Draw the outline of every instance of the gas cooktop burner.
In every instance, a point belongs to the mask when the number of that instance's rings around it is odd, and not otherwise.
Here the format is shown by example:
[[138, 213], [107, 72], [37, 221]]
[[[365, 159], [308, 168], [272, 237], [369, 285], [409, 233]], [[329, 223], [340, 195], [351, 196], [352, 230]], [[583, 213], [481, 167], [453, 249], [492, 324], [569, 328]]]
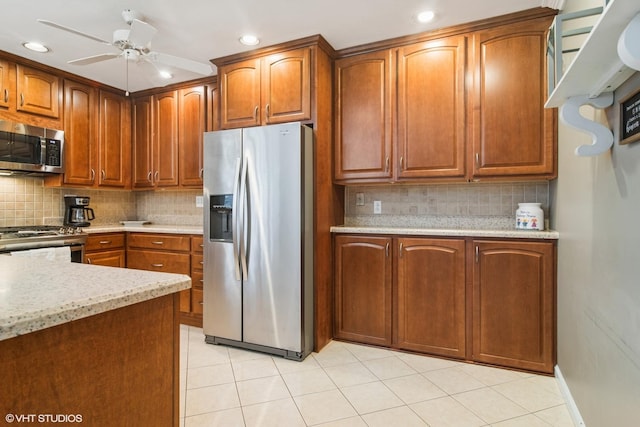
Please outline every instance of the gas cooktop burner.
[[0, 227], [0, 239], [5, 238], [8, 236], [19, 238], [43, 236], [49, 236], [70, 235], [82, 233], [82, 229], [76, 227], [72, 227], [52, 225], [37, 225], [35, 226], [22, 226]]

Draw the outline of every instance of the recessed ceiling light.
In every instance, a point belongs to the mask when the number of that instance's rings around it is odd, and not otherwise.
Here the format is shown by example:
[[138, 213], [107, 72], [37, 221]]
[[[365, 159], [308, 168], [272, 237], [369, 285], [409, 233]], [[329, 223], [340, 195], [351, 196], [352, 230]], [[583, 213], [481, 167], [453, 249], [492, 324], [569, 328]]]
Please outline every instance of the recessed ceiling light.
[[49, 52], [50, 49], [40, 43], [36, 42], [27, 42], [23, 43], [23, 46], [28, 49], [36, 52], [43, 53]]
[[259, 40], [256, 36], [247, 34], [248, 35], [243, 35], [239, 40], [241, 44], [249, 46], [257, 45], [260, 41]]
[[159, 74], [162, 78], [167, 79], [171, 79], [173, 76], [170, 72], [163, 70], [158, 72], [160, 73]]
[[422, 23], [426, 23], [430, 22], [435, 18], [435, 14], [434, 12], [429, 10], [430, 11], [424, 11], [418, 14], [417, 17], [418, 21]]

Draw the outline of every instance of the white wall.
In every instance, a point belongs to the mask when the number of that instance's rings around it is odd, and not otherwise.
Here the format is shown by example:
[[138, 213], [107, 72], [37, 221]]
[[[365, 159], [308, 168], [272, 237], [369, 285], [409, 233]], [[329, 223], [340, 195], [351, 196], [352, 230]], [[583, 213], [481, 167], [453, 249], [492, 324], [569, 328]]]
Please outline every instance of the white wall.
[[[628, 427], [640, 425], [640, 142], [623, 146], [617, 143], [619, 105], [617, 100], [613, 107], [604, 112], [590, 112], [597, 120], [609, 123], [616, 131], [616, 142], [611, 151], [593, 158], [576, 157], [573, 152], [577, 146], [592, 143], [589, 136], [559, 124], [559, 178], [551, 184], [551, 225], [561, 233], [558, 248], [558, 364], [587, 427]], [[640, 73], [637, 73], [616, 92], [616, 100], [640, 90]], [[574, 6], [579, 2], [589, 8], [588, 1], [575, 0], [567, 2]]]

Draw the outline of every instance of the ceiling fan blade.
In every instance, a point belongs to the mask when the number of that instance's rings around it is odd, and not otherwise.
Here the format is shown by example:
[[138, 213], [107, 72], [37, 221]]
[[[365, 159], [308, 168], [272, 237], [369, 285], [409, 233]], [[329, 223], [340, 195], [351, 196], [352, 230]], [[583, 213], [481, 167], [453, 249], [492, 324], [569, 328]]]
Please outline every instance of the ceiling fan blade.
[[157, 31], [155, 27], [147, 23], [137, 19], [134, 19], [131, 24], [131, 29], [129, 35], [129, 40], [134, 47], [139, 48], [144, 48], [149, 49], [151, 41]]
[[42, 19], [37, 19], [37, 21], [41, 23], [52, 27], [58, 29], [69, 32], [73, 34], [81, 36], [107, 45], [111, 45], [111, 42], [102, 39], [82, 32], [69, 27], [64, 26], [51, 21], [46, 20]]
[[145, 56], [151, 60], [151, 61], [182, 69], [206, 76], [211, 74], [213, 72], [211, 65], [179, 57], [157, 52], [151, 52]]
[[119, 57], [122, 54], [109, 53], [105, 54], [101, 54], [82, 58], [74, 60], [68, 61], [69, 64], [78, 65], [86, 65], [95, 63], [115, 58]]

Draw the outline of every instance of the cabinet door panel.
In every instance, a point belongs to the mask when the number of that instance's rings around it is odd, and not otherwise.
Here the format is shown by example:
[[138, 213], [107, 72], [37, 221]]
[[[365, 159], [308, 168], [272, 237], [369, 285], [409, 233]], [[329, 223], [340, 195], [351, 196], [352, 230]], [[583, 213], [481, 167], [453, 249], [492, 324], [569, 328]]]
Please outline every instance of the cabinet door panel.
[[392, 51], [383, 51], [346, 58], [336, 61], [335, 72], [336, 85], [335, 156], [335, 176], [337, 180], [362, 179], [388, 179], [392, 177], [391, 164], [391, 150], [392, 138], [391, 119], [393, 87], [392, 66]]
[[12, 94], [12, 88], [11, 81], [9, 75], [9, 69], [10, 65], [8, 61], [0, 59], [0, 107], [8, 108], [10, 105], [10, 101]]
[[86, 254], [84, 262], [89, 264], [96, 265], [108, 266], [124, 268], [126, 264], [125, 259], [125, 250], [113, 250], [111, 251], [106, 251], [91, 253]]
[[219, 72], [220, 83], [221, 128], [225, 129], [255, 126], [260, 124], [260, 116], [259, 112], [260, 98], [260, 80], [261, 76], [259, 59], [253, 59], [226, 66], [220, 67]]
[[414, 238], [402, 238], [398, 241], [397, 292], [395, 318], [397, 332], [394, 341], [394, 346], [404, 349], [461, 358], [465, 358], [465, 242], [461, 240], [445, 240]]
[[20, 65], [16, 65], [18, 102], [17, 109], [19, 111], [41, 115], [54, 118], [59, 118], [59, 114], [61, 97], [60, 88], [61, 90], [60, 79], [58, 76]]
[[99, 153], [100, 169], [99, 186], [126, 187], [130, 185], [131, 160], [131, 127], [130, 106], [128, 98], [112, 93], [100, 90], [100, 135], [99, 140], [100, 146]]
[[262, 72], [262, 102], [266, 123], [270, 124], [306, 120], [310, 118], [310, 49], [305, 48], [272, 55], [263, 59]]
[[203, 183], [202, 178], [203, 164], [203, 135], [205, 131], [206, 119], [206, 99], [204, 86], [199, 86], [187, 89], [183, 89], [179, 91], [179, 112], [178, 121], [179, 143], [179, 162], [180, 184], [184, 186], [202, 187]]
[[165, 93], [154, 95], [154, 122], [153, 124], [155, 131], [153, 135], [153, 164], [154, 166], [153, 177], [154, 184], [161, 187], [178, 186], [178, 91], [171, 91]]
[[133, 129], [133, 148], [132, 153], [133, 157], [132, 161], [133, 173], [133, 188], [148, 188], [153, 187], [153, 170], [152, 166], [153, 162], [152, 135], [152, 97], [149, 96], [133, 99], [132, 125]]
[[390, 254], [391, 239], [378, 237], [336, 236], [335, 243], [336, 282], [335, 287], [335, 337], [366, 343], [389, 346], [391, 342], [391, 322], [392, 262]]
[[399, 179], [408, 178], [443, 177], [465, 176], [465, 87], [466, 41], [465, 37], [453, 37], [400, 48], [398, 52], [398, 153], [396, 157]]
[[555, 110], [544, 108], [546, 93], [546, 67], [545, 63], [546, 31], [549, 25], [549, 19], [545, 19], [501, 27], [481, 32], [475, 35], [475, 77], [473, 135], [474, 176], [535, 175], [555, 176]]
[[501, 365], [552, 373], [555, 362], [554, 344], [555, 340], [555, 251], [552, 243], [518, 242], [488, 242], [476, 241], [477, 259], [474, 265], [473, 300], [473, 360]]
[[97, 135], [98, 111], [98, 94], [95, 88], [69, 80], [65, 80], [64, 109], [65, 155], [65, 164], [64, 183], [90, 186], [95, 182], [98, 152]]

